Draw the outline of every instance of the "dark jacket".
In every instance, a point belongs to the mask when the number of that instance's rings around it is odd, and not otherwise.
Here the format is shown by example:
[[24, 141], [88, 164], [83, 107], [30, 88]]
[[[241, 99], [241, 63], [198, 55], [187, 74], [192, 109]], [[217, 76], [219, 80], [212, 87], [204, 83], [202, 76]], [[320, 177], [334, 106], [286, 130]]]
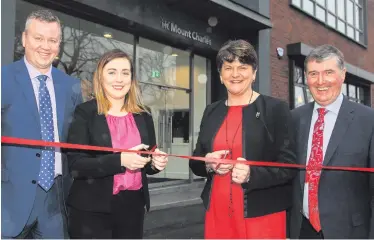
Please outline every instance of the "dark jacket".
[[[355, 171], [342, 171], [322, 170], [318, 187], [318, 204], [321, 227], [325, 239], [374, 239], [374, 173]], [[374, 109], [351, 101], [344, 97], [324, 155], [323, 166], [370, 168], [374, 168]], [[305, 165], [307, 160], [308, 141], [315, 102], [304, 105], [293, 110], [292, 115], [294, 119], [294, 127], [297, 134], [297, 145], [296, 149], [297, 157], [297, 163]], [[303, 219], [303, 208], [305, 177], [305, 170], [299, 171], [294, 180], [294, 198], [290, 221], [290, 238], [299, 238]]]
[[[271, 97], [260, 95], [255, 102], [243, 108], [242, 145], [242, 155], [246, 160], [261, 161], [270, 161], [282, 163], [295, 163], [295, 144], [292, 131], [290, 111], [286, 103]], [[291, 180], [296, 175], [296, 170], [285, 168], [275, 168], [251, 166], [249, 183], [242, 184], [244, 195], [244, 217], [255, 217], [277, 212], [287, 209], [291, 206]], [[215, 137], [227, 114], [228, 108], [223, 100], [214, 103], [206, 107], [202, 120], [198, 139], [193, 156], [203, 156], [212, 151]], [[208, 209], [214, 173], [207, 173], [205, 163], [201, 161], [190, 160], [189, 165], [195, 175], [207, 177], [207, 181], [201, 196], [206, 209]]]
[[[113, 194], [113, 175], [125, 172], [125, 168], [121, 166], [121, 162], [120, 153], [92, 151], [86, 151], [80, 150], [74, 151], [70, 150], [66, 150], [68, 157], [69, 169], [74, 179], [67, 201], [68, 205], [81, 210], [99, 212], [110, 212], [111, 208], [110, 204]], [[109, 129], [105, 115], [98, 115], [96, 99], [78, 105], [75, 110], [74, 117], [69, 130], [68, 139], [68, 143], [108, 147], [112, 147], [112, 143]], [[141, 137], [141, 142], [152, 147], [156, 144], [154, 127], [152, 117], [148, 113], [134, 114], [133, 115]], [[152, 169], [149, 162], [142, 170], [142, 180], [144, 196], [147, 209], [149, 211], [150, 204], [148, 186], [148, 182], [146, 174], [154, 174], [158, 172]]]

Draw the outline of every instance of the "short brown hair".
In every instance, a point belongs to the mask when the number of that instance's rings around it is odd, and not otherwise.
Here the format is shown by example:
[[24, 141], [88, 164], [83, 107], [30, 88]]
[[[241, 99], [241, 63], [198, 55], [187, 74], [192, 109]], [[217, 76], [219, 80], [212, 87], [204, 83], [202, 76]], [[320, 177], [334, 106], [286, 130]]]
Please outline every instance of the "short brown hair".
[[217, 67], [219, 72], [221, 71], [224, 62], [226, 61], [230, 63], [231, 63], [237, 59], [240, 63], [245, 64], [251, 65], [253, 69], [253, 70], [257, 70], [258, 65], [258, 61], [257, 54], [253, 46], [248, 42], [244, 40], [230, 40], [225, 43], [220, 49], [217, 55], [216, 60]]
[[103, 88], [102, 82], [103, 74], [103, 70], [107, 63], [115, 59], [122, 58], [126, 59], [130, 62], [131, 81], [131, 85], [128, 93], [126, 94], [124, 104], [122, 110], [133, 113], [149, 112], [145, 106], [144, 106], [138, 83], [135, 79], [133, 64], [131, 59], [129, 55], [121, 50], [115, 49], [104, 54], [99, 60], [94, 75], [93, 80], [95, 97], [97, 102], [98, 108], [98, 113], [106, 115], [110, 108], [111, 108], [111, 104], [106, 95]]

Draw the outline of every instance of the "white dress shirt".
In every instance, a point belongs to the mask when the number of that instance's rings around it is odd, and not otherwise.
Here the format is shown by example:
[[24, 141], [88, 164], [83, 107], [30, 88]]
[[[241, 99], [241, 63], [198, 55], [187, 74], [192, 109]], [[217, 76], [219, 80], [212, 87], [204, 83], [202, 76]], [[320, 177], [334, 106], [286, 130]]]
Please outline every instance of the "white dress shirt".
[[[329, 105], [325, 107], [327, 111], [324, 118], [323, 142], [323, 158], [326, 152], [329, 141], [336, 122], [339, 111], [343, 101], [343, 96], [341, 93], [334, 102]], [[308, 142], [307, 155], [306, 164], [308, 164], [309, 159], [311, 151], [314, 126], [318, 118], [318, 113], [317, 108], [323, 108], [319, 104], [315, 102], [312, 116], [309, 134]], [[303, 213], [305, 217], [309, 219], [308, 192], [308, 183], [305, 183], [304, 187], [303, 208]]]
[[[41, 73], [27, 61], [26, 57], [24, 57], [24, 61], [26, 65], [32, 84], [35, 96], [38, 109], [39, 111], [39, 89], [40, 83], [38, 79], [37, 80], [37, 76], [41, 75], [45, 75], [47, 76], [46, 85], [50, 95], [52, 107], [53, 120], [54, 134], [54, 140], [55, 142], [59, 142], [59, 136], [57, 120], [57, 111], [55, 94], [52, 75], [52, 68], [51, 66], [47, 73], [43, 74]], [[59, 148], [55, 148], [55, 177], [59, 176], [57, 175], [62, 175], [62, 166], [61, 149]]]

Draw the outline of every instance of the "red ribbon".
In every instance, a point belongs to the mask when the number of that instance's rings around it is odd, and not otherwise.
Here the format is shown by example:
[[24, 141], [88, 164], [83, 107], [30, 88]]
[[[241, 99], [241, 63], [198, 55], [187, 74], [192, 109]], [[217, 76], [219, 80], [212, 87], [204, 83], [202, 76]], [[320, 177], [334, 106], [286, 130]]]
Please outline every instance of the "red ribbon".
[[374, 168], [353, 167], [335, 166], [323, 166], [319, 169], [312, 169], [308, 168], [304, 165], [299, 164], [283, 163], [263, 161], [242, 161], [230, 159], [219, 159], [202, 157], [190, 156], [171, 154], [163, 154], [147, 151], [138, 151], [125, 149], [105, 147], [76, 144], [65, 143], [57, 142], [49, 142], [41, 140], [37, 140], [2, 136], [1, 139], [2, 144], [24, 145], [28, 146], [51, 147], [57, 147], [69, 149], [76, 149], [96, 151], [115, 152], [128, 152], [140, 154], [148, 154], [175, 157], [192, 160], [211, 162], [226, 164], [235, 164], [237, 163], [254, 166], [272, 167], [283, 168], [294, 168], [312, 170], [317, 170], [324, 169], [328, 170], [349, 171], [369, 172], [374, 173]]

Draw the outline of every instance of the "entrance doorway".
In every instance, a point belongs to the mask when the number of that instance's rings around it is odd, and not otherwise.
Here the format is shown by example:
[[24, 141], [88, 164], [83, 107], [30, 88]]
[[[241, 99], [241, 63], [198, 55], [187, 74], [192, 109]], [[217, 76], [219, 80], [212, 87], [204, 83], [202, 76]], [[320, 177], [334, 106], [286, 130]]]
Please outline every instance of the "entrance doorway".
[[[156, 141], [160, 150], [168, 154], [189, 155], [191, 154], [190, 127], [190, 91], [187, 89], [168, 87], [146, 83], [141, 83], [140, 85], [145, 105], [151, 108], [155, 129]], [[188, 160], [174, 157], [169, 157], [169, 161], [165, 170], [155, 175], [149, 176], [150, 183], [178, 180], [189, 180], [189, 171]]]

